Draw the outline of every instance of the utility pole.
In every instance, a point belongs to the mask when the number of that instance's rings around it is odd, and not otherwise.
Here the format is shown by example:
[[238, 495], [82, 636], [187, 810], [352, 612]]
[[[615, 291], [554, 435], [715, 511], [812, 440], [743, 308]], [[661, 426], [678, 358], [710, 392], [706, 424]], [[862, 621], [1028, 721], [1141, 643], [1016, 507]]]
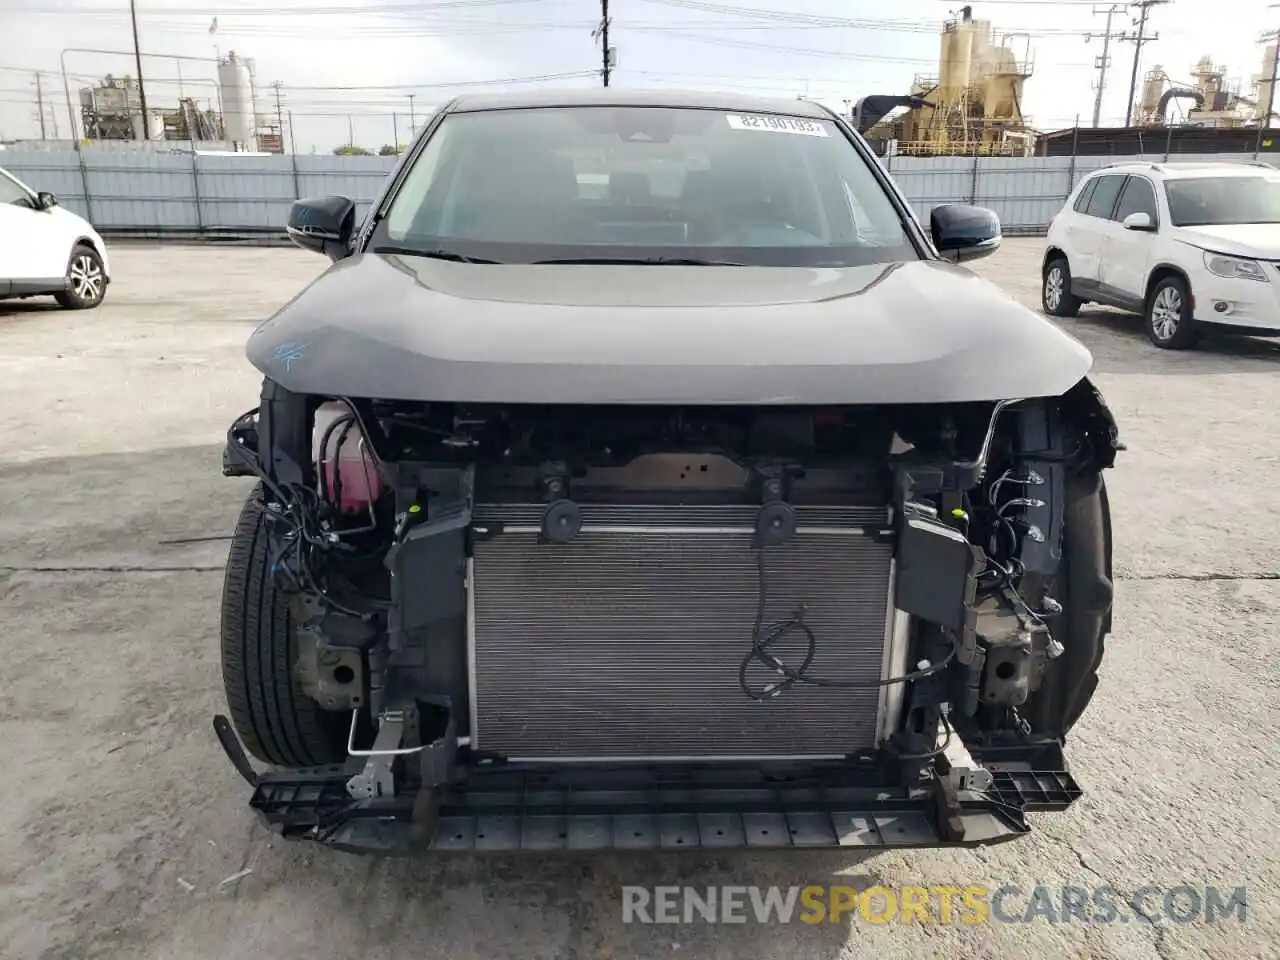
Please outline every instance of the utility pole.
[[37, 102], [40, 132], [40, 137], [42, 141], [47, 139], [46, 132], [45, 117], [41, 75], [39, 71], [35, 71], [35, 75]]
[[271, 85], [275, 92], [276, 111], [277, 121], [277, 129], [280, 140], [280, 144], [281, 154], [284, 150], [283, 136], [284, 138], [283, 114], [281, 100], [281, 82], [276, 80]]
[[348, 144], [350, 146], [354, 146], [354, 138], [353, 123], [351, 115], [348, 114], [349, 139]]
[[290, 144], [290, 153], [296, 155], [296, 145], [294, 141], [294, 125], [291, 110], [288, 114], [288, 121]]
[[[1111, 58], [1109, 53], [1110, 43], [1113, 38], [1112, 23], [1114, 15], [1124, 10], [1122, 5], [1114, 4], [1106, 8], [1094, 7], [1092, 12], [1095, 16], [1105, 13], [1106, 17], [1106, 23], [1103, 36], [1103, 47], [1101, 55], [1095, 58], [1094, 66], [1098, 71], [1097, 87], [1092, 119], [1092, 126], [1096, 128], [1100, 126], [1101, 111], [1106, 81], [1107, 72], [1111, 63]], [[1086, 43], [1092, 38], [1092, 34], [1086, 34]]]
[[609, 31], [610, 21], [608, 7], [608, 0], [601, 0], [601, 20], [592, 31], [592, 38], [600, 41], [602, 52], [602, 66], [601, 75], [604, 88], [609, 86], [611, 72], [614, 66], [614, 52], [609, 45]]
[[[1270, 85], [1269, 83], [1266, 111], [1260, 123], [1260, 131], [1270, 125], [1273, 112], [1275, 96], [1275, 88], [1277, 80], [1277, 64], [1280, 59], [1280, 29], [1268, 37], [1264, 36], [1263, 41], [1264, 45], [1269, 39], [1276, 45], [1271, 60]], [[1274, 8], [1280, 5], [1272, 2], [1268, 7]]]
[[611, 60], [611, 51], [609, 41], [609, 27], [610, 21], [608, 9], [608, 0], [601, 0], [602, 11], [601, 34], [603, 55], [602, 66], [602, 74], [603, 86], [607, 88], [610, 82]]
[[[1260, 41], [1264, 44], [1271, 42], [1275, 44], [1271, 61], [1267, 100], [1264, 113], [1259, 117], [1254, 152], [1255, 160], [1262, 147], [1264, 131], [1270, 126], [1275, 102], [1275, 88], [1278, 78], [1277, 66], [1280, 61], [1280, 29], [1272, 33], [1263, 35]], [[1274, 8], [1280, 4], [1271, 3], [1268, 8]]]
[[138, 36], [135, 0], [130, 0], [130, 9], [139, 95], [141, 114], [141, 124], [142, 140], [150, 140], [149, 123]]
[[416, 118], [414, 110], [414, 99], [416, 95], [410, 92], [407, 96], [409, 102], [410, 122], [410, 137], [412, 138], [415, 133], [416, 123]]
[[1266, 109], [1263, 119], [1262, 127], [1269, 126], [1273, 114], [1275, 93], [1275, 87], [1277, 80], [1277, 62], [1280, 58], [1280, 32], [1278, 32], [1274, 39], [1277, 45], [1271, 60], [1271, 72]]
[[397, 157], [400, 151], [398, 135], [398, 119], [397, 115], [394, 111], [392, 114], [393, 130], [393, 143]]
[[1127, 33], [1120, 35], [1117, 39], [1124, 42], [1133, 42], [1135, 46], [1127, 105], [1125, 127], [1131, 126], [1136, 88], [1142, 48], [1144, 44], [1159, 39], [1158, 33], [1146, 37], [1145, 33], [1150, 7], [1171, 2], [1171, 0], [1137, 0], [1130, 5], [1139, 9], [1139, 18], [1134, 22], [1137, 27], [1136, 36]]

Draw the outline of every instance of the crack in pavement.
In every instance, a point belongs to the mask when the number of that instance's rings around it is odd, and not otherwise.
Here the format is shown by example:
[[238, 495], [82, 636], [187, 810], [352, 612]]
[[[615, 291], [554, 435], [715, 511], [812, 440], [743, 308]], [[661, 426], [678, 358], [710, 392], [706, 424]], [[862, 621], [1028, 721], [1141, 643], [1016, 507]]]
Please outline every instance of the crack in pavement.
[[1222, 573], [1174, 573], [1159, 574], [1119, 574], [1114, 576], [1114, 580], [1133, 580], [1144, 581], [1167, 580], [1202, 582], [1223, 581], [1267, 581], [1280, 580], [1280, 572]]
[[1143, 923], [1138, 926], [1151, 934], [1152, 947], [1160, 960], [1171, 960], [1168, 941], [1169, 928], [1167, 924], [1161, 923], [1161, 918], [1148, 910], [1138, 899], [1135, 891], [1130, 891], [1122, 885], [1115, 884], [1101, 871], [1089, 863], [1073, 841], [1041, 827], [1039, 835], [1064, 848], [1074, 856], [1081, 868], [1099, 880], [1109, 889], [1121, 897]]

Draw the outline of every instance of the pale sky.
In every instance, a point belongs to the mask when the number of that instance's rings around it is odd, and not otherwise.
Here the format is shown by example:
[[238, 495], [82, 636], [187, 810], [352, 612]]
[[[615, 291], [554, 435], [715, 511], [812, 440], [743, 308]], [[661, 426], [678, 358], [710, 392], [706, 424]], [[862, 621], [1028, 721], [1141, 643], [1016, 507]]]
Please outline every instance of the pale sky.
[[[292, 112], [298, 152], [327, 151], [348, 139], [348, 117], [356, 143], [372, 147], [407, 137], [411, 92], [419, 123], [433, 104], [482, 85], [454, 86], [514, 78], [556, 77], [506, 87], [599, 84], [600, 53], [590, 33], [601, 12], [598, 0], [138, 0], [139, 33], [149, 106], [173, 106], [180, 91], [209, 103], [214, 96], [215, 54], [232, 51], [255, 60], [260, 112], [274, 111], [273, 81], [281, 82], [283, 109]], [[611, 43], [618, 48], [617, 86], [719, 88], [782, 96], [808, 95], [836, 106], [867, 94], [906, 92], [915, 73], [937, 74], [939, 24], [962, 5], [954, 0], [793, 0], [770, 11], [761, 0], [611, 0]], [[79, 89], [105, 74], [134, 75], [128, 0], [0, 0], [0, 139], [38, 137], [35, 71], [43, 72], [46, 132], [67, 137], [68, 117], [58, 56], [64, 49], [73, 102]], [[1020, 52], [1029, 42], [1035, 73], [1026, 83], [1024, 106], [1030, 122], [1042, 131], [1090, 122], [1096, 56], [1105, 22], [1094, 0], [973, 0], [974, 17], [992, 20], [997, 30], [1031, 35], [1014, 41]], [[1280, 27], [1280, 4], [1261, 0], [1175, 0], [1152, 8], [1149, 27], [1160, 39], [1144, 46], [1140, 73], [1158, 64], [1176, 81], [1189, 82], [1192, 66], [1203, 54], [1224, 65], [1246, 94], [1262, 63], [1261, 33]], [[1113, 41], [1102, 123], [1123, 122], [1134, 44]], [[1112, 26], [1129, 28], [1133, 11], [1121, 10]], [[166, 61], [158, 53], [210, 59]], [[85, 53], [68, 48], [91, 48], [119, 53]]]

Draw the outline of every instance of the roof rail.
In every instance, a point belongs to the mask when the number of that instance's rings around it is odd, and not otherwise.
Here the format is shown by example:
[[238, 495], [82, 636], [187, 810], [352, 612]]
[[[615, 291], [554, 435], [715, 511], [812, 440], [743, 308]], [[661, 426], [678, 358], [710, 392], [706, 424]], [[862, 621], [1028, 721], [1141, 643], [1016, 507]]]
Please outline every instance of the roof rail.
[[1137, 161], [1120, 161], [1104, 165], [1104, 166], [1098, 169], [1107, 169], [1124, 166], [1145, 166], [1155, 170], [1163, 170], [1162, 164], [1156, 162], [1139, 160]]

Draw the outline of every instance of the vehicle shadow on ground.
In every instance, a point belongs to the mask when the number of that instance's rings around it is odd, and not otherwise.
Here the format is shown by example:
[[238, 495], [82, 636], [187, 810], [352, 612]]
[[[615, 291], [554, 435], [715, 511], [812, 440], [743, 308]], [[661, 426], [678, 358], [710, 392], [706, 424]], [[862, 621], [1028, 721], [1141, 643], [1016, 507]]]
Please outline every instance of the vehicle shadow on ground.
[[1280, 364], [1280, 340], [1227, 334], [1207, 329], [1193, 348], [1179, 351], [1161, 349], [1154, 346], [1148, 337], [1141, 317], [1109, 309], [1085, 308], [1076, 318], [1056, 321], [1062, 328], [1085, 344], [1094, 355], [1094, 370], [1101, 373], [1207, 375], [1259, 373]]
[[0, 300], [0, 318], [30, 316], [63, 311], [62, 307], [54, 301], [43, 299], [35, 300]]

